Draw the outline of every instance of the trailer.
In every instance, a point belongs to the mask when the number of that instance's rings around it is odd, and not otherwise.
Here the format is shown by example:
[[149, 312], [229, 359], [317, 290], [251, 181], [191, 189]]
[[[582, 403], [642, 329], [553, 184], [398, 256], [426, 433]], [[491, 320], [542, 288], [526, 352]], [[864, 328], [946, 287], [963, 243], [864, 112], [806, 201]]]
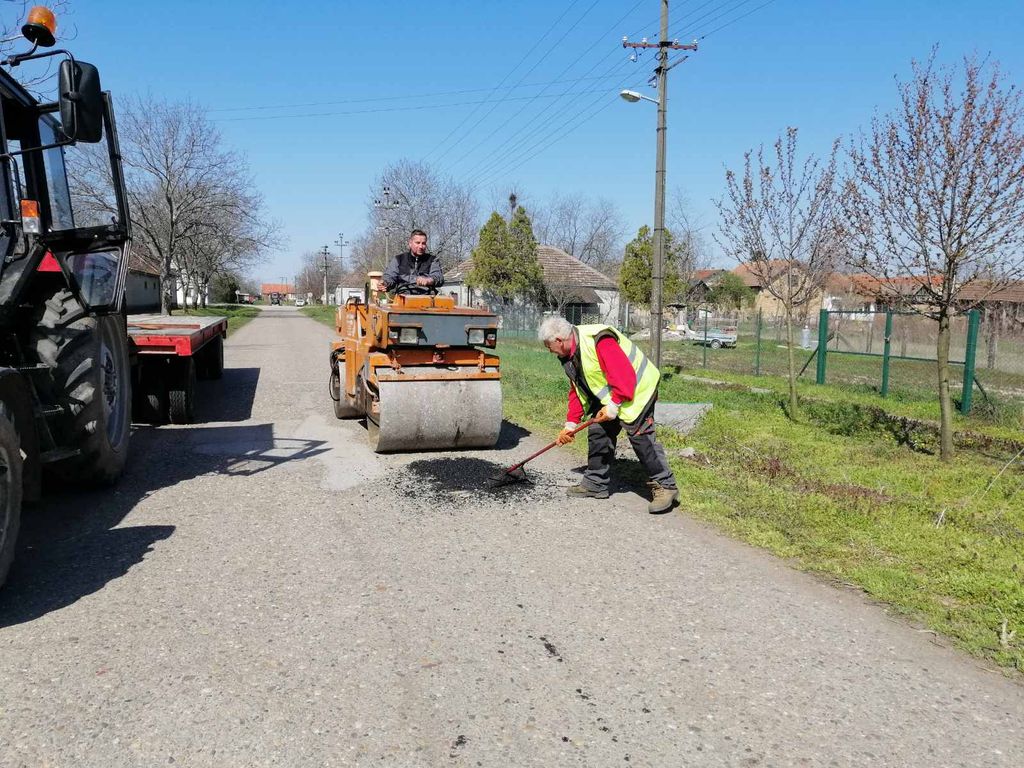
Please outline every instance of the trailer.
[[133, 420], [157, 424], [169, 423], [178, 424], [190, 423], [194, 420], [196, 379], [219, 379], [223, 376], [224, 360], [223, 342], [227, 335], [227, 318], [156, 315], [128, 315], [127, 330], [133, 373]]

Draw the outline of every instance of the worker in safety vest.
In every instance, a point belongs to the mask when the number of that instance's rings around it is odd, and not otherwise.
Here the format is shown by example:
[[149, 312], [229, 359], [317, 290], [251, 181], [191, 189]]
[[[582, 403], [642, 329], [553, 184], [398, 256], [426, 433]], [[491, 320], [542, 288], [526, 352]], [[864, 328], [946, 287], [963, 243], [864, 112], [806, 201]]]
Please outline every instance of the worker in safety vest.
[[557, 355], [570, 382], [567, 419], [558, 439], [559, 446], [573, 441], [572, 431], [586, 416], [597, 419], [587, 430], [589, 454], [587, 469], [580, 484], [567, 489], [570, 497], [608, 498], [610, 471], [619, 432], [624, 428], [636, 455], [648, 474], [651, 498], [648, 511], [655, 514], [669, 511], [678, 498], [678, 489], [663, 448], [656, 440], [653, 416], [661, 373], [646, 357], [637, 345], [614, 328], [603, 324], [574, 326], [562, 317], [548, 317], [539, 325], [538, 336], [550, 353]]

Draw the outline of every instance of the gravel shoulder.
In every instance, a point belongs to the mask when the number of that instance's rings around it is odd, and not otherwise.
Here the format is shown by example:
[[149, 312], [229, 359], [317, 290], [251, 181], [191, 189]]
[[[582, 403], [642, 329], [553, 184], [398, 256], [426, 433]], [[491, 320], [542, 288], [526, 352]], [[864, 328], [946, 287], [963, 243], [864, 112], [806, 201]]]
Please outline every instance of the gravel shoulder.
[[227, 340], [225, 380], [200, 384], [199, 424], [135, 430], [129, 473], [113, 491], [52, 494], [31, 515], [9, 583], [0, 596], [0, 766], [105, 766], [410, 766], [802, 765], [1012, 766], [1024, 760], [1024, 685], [986, 669], [849, 590], [829, 585], [700, 525], [682, 513], [649, 517], [644, 500], [625, 487], [605, 502], [566, 500], [563, 489], [576, 481], [577, 457], [552, 451], [531, 464], [533, 484], [487, 491], [487, 477], [540, 447], [541, 441], [508, 424], [497, 451], [379, 456], [369, 452], [360, 422], [334, 420], [327, 391], [328, 330], [287, 307], [272, 307]]

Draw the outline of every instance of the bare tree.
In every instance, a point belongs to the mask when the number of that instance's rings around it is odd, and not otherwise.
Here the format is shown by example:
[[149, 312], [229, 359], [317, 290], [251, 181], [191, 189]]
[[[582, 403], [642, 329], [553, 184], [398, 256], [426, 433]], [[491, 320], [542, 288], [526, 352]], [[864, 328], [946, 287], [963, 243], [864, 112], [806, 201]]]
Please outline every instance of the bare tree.
[[[297, 293], [303, 296], [310, 294], [320, 297], [323, 292], [323, 284], [325, 272], [325, 261], [323, 252], [319, 250], [308, 251], [302, 255], [302, 266], [297, 277]], [[328, 297], [332, 290], [342, 279], [342, 272], [336, 258], [328, 252], [326, 266]]]
[[683, 189], [677, 186], [668, 196], [668, 209], [666, 215], [668, 228], [673, 232], [678, 246], [686, 256], [681, 262], [681, 270], [690, 270], [683, 273], [683, 277], [688, 280], [693, 271], [706, 268], [711, 264], [708, 246], [704, 232], [706, 228], [702, 221], [693, 216], [690, 203]]
[[795, 417], [798, 407], [794, 350], [794, 319], [796, 312], [820, 295], [822, 287], [842, 252], [843, 234], [836, 159], [839, 145], [837, 140], [824, 164], [810, 155], [801, 165], [797, 160], [797, 128], [788, 128], [784, 137], [779, 137], [774, 144], [774, 157], [766, 160], [763, 146], [757, 153], [747, 152], [742, 180], [730, 169], [726, 175], [728, 197], [716, 203], [721, 215], [719, 245], [757, 277], [764, 289], [777, 300], [784, 310], [788, 344], [789, 398], [790, 417]]
[[[213, 275], [219, 271], [245, 269], [276, 243], [276, 225], [264, 219], [262, 196], [257, 192], [243, 156], [224, 147], [219, 134], [199, 106], [189, 103], [170, 103], [150, 98], [129, 100], [120, 111], [120, 136], [126, 187], [134, 232], [140, 248], [161, 264], [162, 311], [168, 312], [174, 300], [174, 272], [178, 274], [185, 292], [201, 296]], [[80, 210], [93, 218], [114, 213], [109, 163], [97, 145], [81, 148], [69, 162], [77, 216]]]
[[858, 265], [880, 279], [884, 287], [899, 277], [918, 276], [920, 285], [913, 309], [938, 322], [937, 365], [941, 419], [941, 457], [952, 458], [952, 404], [949, 381], [950, 317], [979, 305], [1024, 274], [1024, 129], [1020, 91], [1007, 84], [998, 64], [965, 57], [962, 68], [936, 66], [934, 49], [926, 63], [913, 62], [913, 79], [899, 83], [900, 103], [890, 114], [873, 119], [870, 129], [851, 146], [848, 213], [856, 240]]
[[555, 194], [546, 205], [538, 206], [535, 227], [538, 242], [556, 247], [583, 262], [602, 270], [620, 262], [625, 229], [621, 213], [612, 201], [605, 199], [590, 200], [579, 194], [561, 195]]
[[[430, 251], [440, 258], [443, 268], [452, 267], [469, 257], [479, 228], [479, 208], [471, 188], [460, 184], [449, 177], [443, 177], [427, 164], [404, 159], [386, 167], [371, 189], [367, 206], [369, 220], [373, 231], [369, 238], [376, 244], [383, 240], [377, 233], [387, 232], [390, 250], [397, 252], [404, 248], [409, 232], [414, 228], [420, 228], [428, 233]], [[381, 198], [384, 186], [389, 189], [391, 206], [380, 206], [373, 203]], [[389, 258], [395, 253], [387, 253], [384, 258]]]

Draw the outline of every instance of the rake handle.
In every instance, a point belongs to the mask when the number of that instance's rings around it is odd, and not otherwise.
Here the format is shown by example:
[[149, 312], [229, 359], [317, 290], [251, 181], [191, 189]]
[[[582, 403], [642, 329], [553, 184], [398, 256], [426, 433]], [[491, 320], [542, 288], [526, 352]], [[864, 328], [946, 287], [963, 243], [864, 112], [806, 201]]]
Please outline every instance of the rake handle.
[[[504, 474], [509, 474], [522, 467], [530, 461], [558, 445], [557, 439], [534, 453], [518, 464], [508, 468]], [[596, 422], [596, 418], [592, 418], [576, 426], [570, 433], [573, 436]]]

